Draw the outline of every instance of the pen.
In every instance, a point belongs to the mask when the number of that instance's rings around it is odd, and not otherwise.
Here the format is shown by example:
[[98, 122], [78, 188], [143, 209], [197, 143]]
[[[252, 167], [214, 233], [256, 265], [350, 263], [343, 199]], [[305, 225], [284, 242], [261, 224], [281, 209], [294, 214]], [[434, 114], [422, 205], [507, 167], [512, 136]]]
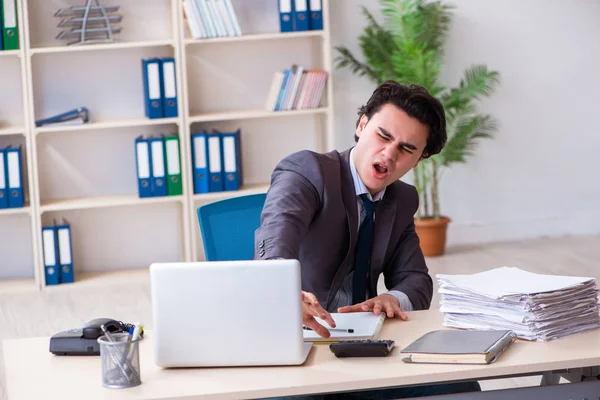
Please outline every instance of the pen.
[[[336, 328], [327, 328], [329, 331], [338, 332], [354, 333], [354, 329], [348, 328], [350, 329]], [[303, 329], [312, 331], [313, 329], [309, 328], [311, 327], [303, 326]]]

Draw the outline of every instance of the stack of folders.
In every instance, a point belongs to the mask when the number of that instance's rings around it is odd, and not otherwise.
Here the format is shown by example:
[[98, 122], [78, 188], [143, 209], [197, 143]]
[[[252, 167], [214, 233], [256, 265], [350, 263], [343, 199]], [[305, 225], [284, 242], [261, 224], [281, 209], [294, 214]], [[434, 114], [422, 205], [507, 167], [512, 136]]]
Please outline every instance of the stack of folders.
[[321, 0], [279, 0], [279, 8], [280, 32], [318, 30], [323, 30], [322, 8], [322, 4]]
[[49, 126], [74, 125], [84, 124], [90, 122], [89, 111], [86, 107], [79, 107], [44, 119], [36, 120], [36, 127]]
[[0, 28], [1, 32], [0, 37], [0, 50], [19, 50], [19, 37], [18, 24], [16, 0], [0, 0]]
[[546, 341], [600, 328], [600, 321], [597, 295], [598, 291], [595, 278], [536, 274], [513, 267], [503, 267], [471, 275], [437, 275], [440, 297], [440, 309], [444, 315], [444, 326], [480, 330], [513, 330], [519, 338], [530, 340]]
[[231, 0], [184, 0], [182, 4], [186, 18], [188, 27], [193, 38], [197, 39], [223, 37], [241, 36], [242, 34], [239, 22]]
[[56, 285], [62, 283], [70, 283], [74, 282], [74, 277], [72, 256], [71, 235], [70, 224], [63, 220], [61, 224], [57, 225], [55, 221], [53, 225], [42, 227], [43, 260], [44, 264], [46, 285]]
[[327, 81], [328, 73], [321, 69], [313, 69], [307, 70], [301, 66], [293, 65], [292, 67], [281, 72], [279, 71], [274, 74], [270, 90], [265, 103], [265, 109], [269, 111], [280, 111], [289, 110], [310, 109], [319, 107], [324, 89]]
[[171, 57], [165, 58], [157, 58], [143, 59], [142, 62], [145, 113], [148, 118], [169, 118], [178, 116], [178, 107], [176, 77], [175, 64], [175, 59]]
[[0, 209], [5, 208], [19, 208], [24, 206], [24, 202], [21, 163], [21, 147], [15, 148], [8, 147], [0, 150]]
[[194, 193], [203, 193], [239, 190], [243, 183], [240, 130], [233, 132], [216, 132], [210, 133], [204, 132], [192, 134], [192, 158], [194, 177]]
[[179, 137], [176, 135], [165, 137], [153, 137], [145, 138], [141, 136], [135, 139], [136, 166], [138, 183], [138, 193], [140, 198], [164, 196], [182, 195], [182, 189], [180, 151]]

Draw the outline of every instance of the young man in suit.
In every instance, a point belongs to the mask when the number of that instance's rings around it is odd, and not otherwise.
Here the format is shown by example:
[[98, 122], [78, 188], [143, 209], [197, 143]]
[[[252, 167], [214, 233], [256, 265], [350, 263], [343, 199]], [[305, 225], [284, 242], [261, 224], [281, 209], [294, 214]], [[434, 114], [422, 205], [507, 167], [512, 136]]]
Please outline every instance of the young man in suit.
[[[418, 206], [418, 195], [415, 188], [399, 180], [422, 160], [440, 152], [446, 143], [446, 124], [443, 106], [423, 88], [415, 85], [408, 86], [388, 80], [377, 87], [366, 104], [359, 109], [354, 147], [341, 153], [334, 151], [324, 154], [301, 151], [286, 157], [275, 168], [261, 217], [261, 225], [255, 233], [255, 259], [287, 258], [300, 260], [302, 272], [303, 323], [325, 338], [330, 332], [313, 318], [317, 315], [335, 328], [330, 312], [372, 311], [376, 314], [384, 313], [390, 318], [408, 319], [404, 311], [429, 309], [432, 297], [433, 286], [415, 230], [413, 218]], [[452, 393], [479, 389], [475, 382], [473, 387], [466, 385], [442, 385], [447, 388], [441, 391], [429, 390], [425, 394]], [[405, 397], [417, 393], [408, 388], [375, 393], [373, 398]], [[377, 281], [383, 272], [388, 292], [377, 295]], [[368, 393], [356, 393], [354, 398], [370, 398]]]

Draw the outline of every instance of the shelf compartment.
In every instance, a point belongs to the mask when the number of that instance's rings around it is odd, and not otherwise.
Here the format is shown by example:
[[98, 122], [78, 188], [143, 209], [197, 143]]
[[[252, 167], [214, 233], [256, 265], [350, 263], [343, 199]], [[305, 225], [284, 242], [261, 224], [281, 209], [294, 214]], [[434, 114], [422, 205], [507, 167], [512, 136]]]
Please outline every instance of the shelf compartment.
[[240, 42], [249, 41], [274, 40], [282, 40], [298, 38], [315, 37], [324, 37], [323, 31], [316, 30], [314, 31], [290, 32], [283, 33], [279, 32], [255, 34], [250, 34], [238, 36], [200, 39], [191, 39], [189, 38], [184, 40], [184, 44], [187, 45], [208, 44], [215, 43]]
[[17, 56], [17, 57], [22, 55], [22, 50], [3, 50], [5, 51], [0, 51], [0, 57], [6, 57]]
[[183, 196], [167, 196], [143, 198], [139, 198], [137, 194], [126, 194], [124, 195], [117, 195], [99, 196], [58, 200], [50, 201], [42, 204], [40, 207], [40, 213], [48, 212], [74, 210], [103, 208], [129, 206], [151, 204], [157, 204], [179, 202], [183, 202]]
[[32, 48], [30, 51], [30, 55], [41, 54], [55, 54], [76, 52], [97, 51], [111, 50], [128, 49], [169, 46], [174, 46], [174, 40], [155, 40], [153, 41], [145, 41], [123, 42], [100, 44], [79, 45], [67, 46], [56, 46]]
[[269, 183], [265, 183], [259, 184], [246, 185], [239, 190], [235, 191], [231, 191], [213, 192], [206, 193], [194, 194], [193, 199], [196, 201], [216, 201], [234, 197], [260, 193], [265, 193], [269, 189], [270, 185]]
[[0, 136], [11, 135], [24, 135], [25, 131], [25, 127], [9, 127], [7, 128], [0, 128]]
[[193, 115], [188, 118], [188, 123], [205, 122], [251, 119], [264, 118], [292, 117], [296, 116], [316, 114], [323, 114], [328, 112], [328, 107], [323, 107], [319, 108], [283, 111], [270, 111], [258, 109], [254, 110], [246, 110], [211, 113], [199, 114]]
[[141, 268], [103, 271], [78, 272], [75, 268], [75, 280], [73, 283], [45, 286], [45, 290], [64, 290], [75, 289], [84, 286], [95, 286], [110, 287], [116, 284], [118, 285], [130, 283], [149, 283], [149, 265]]
[[38, 291], [38, 287], [36, 282], [34, 278], [17, 278], [13, 279], [0, 279], [0, 294], [13, 293], [17, 292], [30, 291]]
[[26, 207], [12, 208], [4, 208], [0, 209], [0, 215], [10, 215], [27, 214], [31, 215], [31, 207], [29, 206], [24, 206]]
[[180, 121], [178, 117], [172, 118], [163, 118], [151, 119], [147, 118], [131, 119], [118, 120], [110, 121], [92, 122], [84, 124], [74, 125], [67, 125], [53, 126], [51, 125], [35, 128], [36, 134], [56, 132], [82, 131], [119, 128], [153, 126], [157, 125], [178, 124]]

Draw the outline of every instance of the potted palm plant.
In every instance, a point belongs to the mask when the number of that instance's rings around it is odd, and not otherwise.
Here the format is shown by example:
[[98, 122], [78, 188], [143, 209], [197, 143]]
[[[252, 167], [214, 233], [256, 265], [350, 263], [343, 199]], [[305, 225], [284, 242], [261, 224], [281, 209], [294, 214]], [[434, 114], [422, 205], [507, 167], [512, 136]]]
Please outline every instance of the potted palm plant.
[[466, 69], [458, 85], [454, 87], [446, 87], [440, 81], [445, 41], [451, 25], [453, 7], [440, 1], [408, 0], [379, 0], [384, 19], [381, 25], [366, 8], [362, 6], [362, 12], [368, 23], [359, 39], [365, 61], [360, 61], [346, 47], [335, 47], [338, 54], [335, 60], [337, 68], [349, 68], [354, 74], [365, 77], [377, 84], [389, 79], [408, 84], [413, 83], [424, 87], [443, 104], [446, 113], [448, 140], [442, 152], [422, 161], [414, 170], [414, 182], [420, 197], [420, 205], [415, 218], [415, 224], [423, 252], [427, 256], [436, 256], [445, 253], [446, 231], [450, 218], [441, 214], [439, 192], [439, 185], [443, 170], [456, 163], [465, 163], [474, 150], [479, 139], [490, 138], [497, 127], [491, 116], [477, 111], [476, 104], [481, 98], [489, 96], [499, 83], [499, 73], [488, 69], [486, 65], [475, 65]]

